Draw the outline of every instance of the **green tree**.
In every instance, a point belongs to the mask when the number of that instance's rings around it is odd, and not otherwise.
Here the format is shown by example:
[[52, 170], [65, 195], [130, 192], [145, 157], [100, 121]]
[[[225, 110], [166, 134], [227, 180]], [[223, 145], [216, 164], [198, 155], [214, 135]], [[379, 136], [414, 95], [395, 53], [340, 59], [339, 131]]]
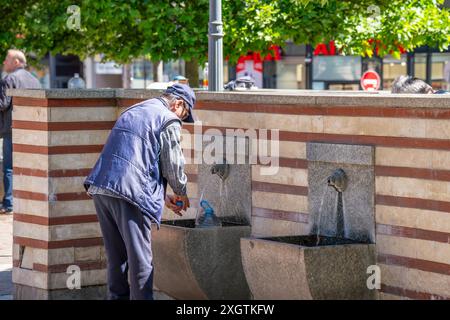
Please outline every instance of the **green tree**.
[[227, 14], [225, 23], [226, 33], [226, 45], [237, 49], [235, 54], [229, 55], [234, 59], [246, 49], [267, 52], [268, 42], [283, 46], [288, 39], [297, 44], [309, 44], [313, 45], [334, 40], [337, 46], [343, 54], [352, 54], [372, 56], [376, 49], [381, 57], [390, 53], [398, 57], [402, 48], [411, 51], [416, 47], [427, 45], [444, 50], [450, 45], [450, 17], [449, 8], [442, 8], [443, 0], [318, 0], [280, 0], [276, 1], [264, 0], [249, 0], [245, 1], [230, 1], [227, 5]]
[[[209, 0], [179, 0], [167, 1], [145, 0], [39, 0], [33, 1], [21, 0], [14, 2], [1, 0], [3, 12], [0, 24], [0, 53], [11, 47], [17, 47], [33, 53], [39, 58], [48, 53], [77, 54], [82, 58], [102, 53], [105, 60], [112, 60], [125, 64], [138, 57], [144, 57], [154, 62], [183, 59], [188, 62], [187, 69], [193, 73], [187, 77], [194, 77], [199, 66], [207, 61]], [[249, 51], [267, 52], [271, 43], [283, 46], [288, 39], [297, 44], [316, 44], [333, 40], [344, 54], [373, 55], [376, 50], [380, 56], [390, 53], [399, 57], [400, 46], [407, 50], [426, 45], [446, 49], [450, 42], [450, 16], [448, 8], [442, 8], [443, 0], [259, 0], [237, 1], [223, 1], [224, 39], [224, 56], [234, 62]], [[68, 26], [68, 21], [76, 15], [67, 8], [76, 4], [80, 9], [80, 27], [75, 28]]]

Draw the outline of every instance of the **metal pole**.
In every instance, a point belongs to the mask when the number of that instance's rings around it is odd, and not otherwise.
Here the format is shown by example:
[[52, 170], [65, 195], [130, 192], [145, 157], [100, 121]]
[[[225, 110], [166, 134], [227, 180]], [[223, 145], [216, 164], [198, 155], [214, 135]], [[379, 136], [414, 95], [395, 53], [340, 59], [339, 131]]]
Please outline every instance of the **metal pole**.
[[432, 55], [431, 51], [429, 47], [427, 47], [426, 62], [426, 82], [431, 85], [432, 85]]
[[407, 55], [407, 74], [412, 77], [416, 76], [415, 75], [414, 61], [415, 59], [414, 52], [408, 52]]
[[209, 5], [209, 28], [208, 51], [208, 91], [223, 91], [223, 44], [222, 21], [222, 5], [221, 0], [210, 0]]
[[313, 49], [311, 45], [306, 45], [305, 67], [306, 79], [306, 89], [312, 89], [313, 83]]

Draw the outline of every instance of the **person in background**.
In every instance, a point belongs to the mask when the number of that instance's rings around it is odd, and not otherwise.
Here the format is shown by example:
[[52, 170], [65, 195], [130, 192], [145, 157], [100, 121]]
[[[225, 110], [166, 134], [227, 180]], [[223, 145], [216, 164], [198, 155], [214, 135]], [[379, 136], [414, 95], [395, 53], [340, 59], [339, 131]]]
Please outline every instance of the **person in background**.
[[435, 93], [432, 87], [424, 81], [420, 79], [414, 77], [408, 76], [403, 76], [403, 75], [396, 78], [392, 84], [391, 93], [403, 93], [430, 94]]
[[12, 186], [13, 174], [12, 151], [12, 130], [11, 126], [12, 122], [12, 98], [7, 95], [6, 89], [34, 89], [41, 88], [40, 81], [25, 69], [27, 61], [23, 52], [18, 50], [10, 49], [7, 53], [6, 57], [3, 63], [3, 71], [7, 73], [4, 79], [0, 80], [0, 135], [3, 139], [3, 176], [4, 196], [0, 210], [0, 214], [13, 214], [13, 201]]
[[[165, 199], [166, 206], [180, 216], [190, 206], [187, 194], [187, 177], [184, 171], [185, 161], [180, 143], [182, 122], [194, 122], [192, 111], [195, 103], [195, 95], [192, 89], [184, 84], [174, 84], [166, 89], [162, 96], [144, 101], [133, 106], [122, 113], [112, 130], [97, 162], [84, 183], [87, 192], [93, 199], [104, 241], [107, 259], [107, 268], [108, 298], [114, 300], [153, 300], [153, 262], [151, 244], [151, 222], [156, 223], [159, 229]], [[167, 182], [175, 194], [166, 196]]]
[[420, 79], [414, 77], [408, 76], [398, 76], [392, 84], [391, 93], [401, 93], [406, 94], [410, 93], [415, 94], [448, 94], [448, 92], [444, 90], [435, 90], [428, 84], [424, 81]]
[[173, 80], [174, 83], [186, 84], [187, 86], [189, 83], [188, 78], [185, 77], [181, 75], [178, 75], [174, 77]]

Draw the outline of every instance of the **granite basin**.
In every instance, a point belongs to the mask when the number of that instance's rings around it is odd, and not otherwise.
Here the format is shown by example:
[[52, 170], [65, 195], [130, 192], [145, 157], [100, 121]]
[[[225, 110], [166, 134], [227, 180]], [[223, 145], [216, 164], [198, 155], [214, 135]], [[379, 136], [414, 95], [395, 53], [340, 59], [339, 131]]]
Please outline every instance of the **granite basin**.
[[251, 230], [250, 226], [239, 224], [232, 219], [221, 218], [223, 227], [195, 228], [195, 219], [171, 220], [162, 222], [160, 229], [152, 231], [152, 242], [154, 257], [153, 263], [155, 268], [154, 283], [157, 288], [172, 298], [184, 300], [211, 300], [234, 299], [239, 300], [250, 299], [250, 293], [242, 267], [240, 247], [240, 238], [250, 236]]
[[375, 299], [375, 290], [367, 289], [367, 268], [371, 265], [375, 265], [375, 244], [359, 243], [352, 240], [321, 236], [317, 245], [317, 235], [306, 235], [304, 236], [294, 236], [259, 238], [241, 238], [241, 245], [242, 261], [246, 278], [253, 296], [254, 300], [269, 300], [340, 299]]

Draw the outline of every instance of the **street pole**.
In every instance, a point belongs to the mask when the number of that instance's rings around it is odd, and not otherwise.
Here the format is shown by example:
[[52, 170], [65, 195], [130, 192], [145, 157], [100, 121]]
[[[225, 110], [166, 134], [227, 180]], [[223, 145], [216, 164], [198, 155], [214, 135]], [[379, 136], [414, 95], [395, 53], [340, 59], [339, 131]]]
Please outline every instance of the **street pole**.
[[209, 27], [208, 50], [208, 91], [223, 91], [223, 49], [222, 16], [222, 5], [221, 0], [209, 0]]

